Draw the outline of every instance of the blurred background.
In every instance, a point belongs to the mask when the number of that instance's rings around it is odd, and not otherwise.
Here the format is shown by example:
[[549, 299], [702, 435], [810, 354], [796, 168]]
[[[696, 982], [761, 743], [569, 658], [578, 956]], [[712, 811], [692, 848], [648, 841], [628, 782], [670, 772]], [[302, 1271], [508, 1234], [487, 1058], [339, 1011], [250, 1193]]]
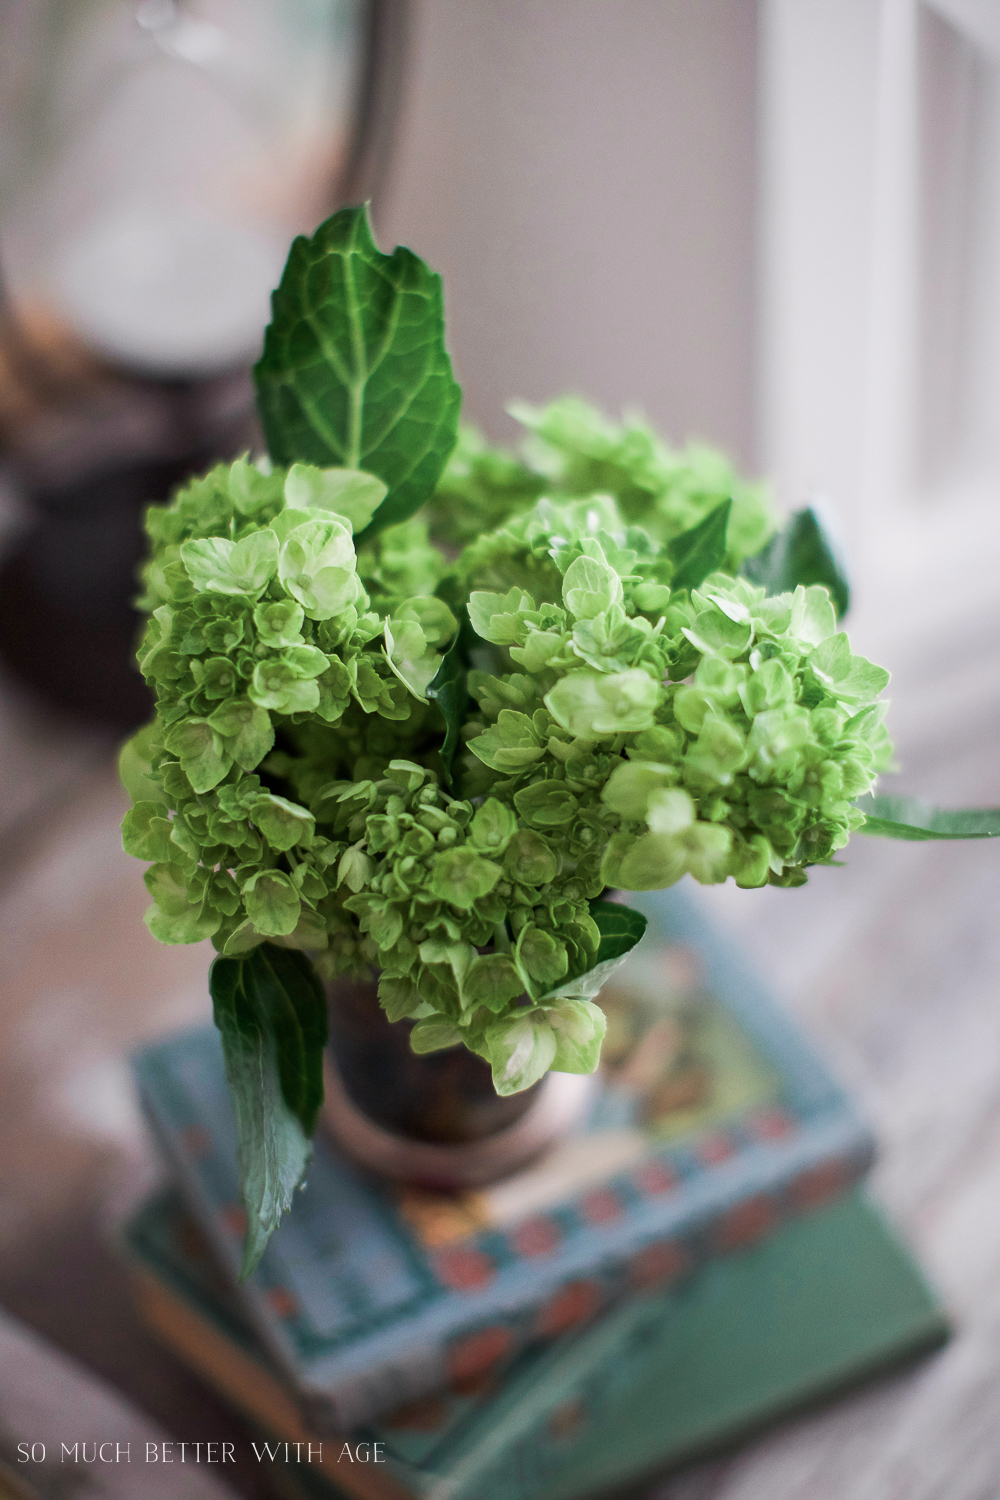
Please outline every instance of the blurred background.
[[[186, 473], [255, 442], [249, 373], [289, 239], [341, 204], [369, 196], [382, 248], [404, 241], [444, 274], [450, 342], [469, 416], [494, 438], [515, 440], [506, 403], [576, 391], [614, 413], [639, 408], [672, 442], [704, 438], [771, 482], [785, 509], [820, 497], [841, 536], [855, 586], [852, 640], [893, 672], [890, 719], [905, 789], [954, 805], [1000, 803], [1000, 9], [993, 0], [146, 0], [0, 0], [0, 1196], [0, 1304], [116, 1383], [157, 1419], [197, 1437], [226, 1421], [206, 1394], [192, 1415], [190, 1382], [131, 1324], [103, 1227], [152, 1171], [123, 1058], [138, 1040], [206, 1015], [208, 948], [160, 949], [144, 929], [142, 867], [121, 853], [114, 747], [145, 714], [142, 684], [128, 666], [139, 514]], [[800, 1496], [816, 1474], [869, 1475], [864, 1494], [937, 1495], [941, 1451], [963, 1453], [948, 1500], [985, 1498], [1000, 1404], [1000, 992], [999, 855], [991, 845], [885, 845], [856, 838], [843, 869], [820, 869], [802, 891], [711, 889], [702, 900], [735, 933], [864, 1101], [885, 1144], [875, 1183], [965, 1323], [964, 1336], [936, 1364], [664, 1488], [663, 1496]]]

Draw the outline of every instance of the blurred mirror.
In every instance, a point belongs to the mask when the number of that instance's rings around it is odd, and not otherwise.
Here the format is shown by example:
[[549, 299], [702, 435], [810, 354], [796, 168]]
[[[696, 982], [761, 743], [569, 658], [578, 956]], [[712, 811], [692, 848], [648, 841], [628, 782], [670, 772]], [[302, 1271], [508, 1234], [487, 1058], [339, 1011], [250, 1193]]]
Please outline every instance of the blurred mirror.
[[128, 602], [140, 545], [139, 521], [146, 502], [163, 498], [185, 474], [256, 443], [250, 375], [289, 242], [349, 197], [369, 195], [384, 160], [403, 42], [400, 0], [23, 0], [0, 0], [0, 314], [0, 442], [10, 512], [20, 517], [20, 535], [7, 535], [0, 575], [0, 655], [9, 670], [51, 701], [86, 718], [128, 726], [145, 716], [144, 688], [129, 661], [134, 624]]

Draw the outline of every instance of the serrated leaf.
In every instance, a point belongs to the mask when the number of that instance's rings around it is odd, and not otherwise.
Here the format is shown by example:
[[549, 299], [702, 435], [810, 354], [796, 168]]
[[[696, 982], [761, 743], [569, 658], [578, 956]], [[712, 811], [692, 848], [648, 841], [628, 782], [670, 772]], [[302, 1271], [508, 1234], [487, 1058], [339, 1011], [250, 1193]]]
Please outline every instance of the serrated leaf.
[[745, 560], [739, 572], [751, 582], [764, 587], [770, 595], [790, 592], [800, 585], [819, 585], [827, 587], [839, 618], [846, 614], [850, 603], [850, 586], [840, 557], [815, 511], [808, 507], [794, 513], [785, 527], [773, 537], [757, 555]]
[[942, 809], [921, 800], [909, 797], [876, 793], [859, 798], [855, 804], [865, 815], [865, 823], [859, 832], [911, 841], [990, 838], [1000, 836], [1000, 808], [984, 809]]
[[597, 926], [600, 934], [599, 948], [595, 960], [595, 965], [622, 957], [634, 947], [645, 933], [648, 924], [647, 919], [643, 914], [619, 903], [598, 899], [590, 902], [590, 916]]
[[364, 206], [343, 209], [323, 223], [312, 238], [296, 238], [272, 304], [272, 319], [255, 373], [260, 414], [272, 459], [281, 465], [302, 461], [324, 468], [341, 467], [373, 473], [388, 486], [388, 495], [356, 539], [358, 546], [382, 528], [408, 519], [432, 492], [456, 440], [461, 396], [445, 347], [441, 278], [404, 246], [386, 256], [374, 244]]
[[727, 532], [732, 503], [731, 498], [715, 508], [698, 524], [675, 538], [668, 544], [667, 553], [674, 566], [670, 584], [672, 590], [694, 590], [712, 573], [723, 565], [727, 551]]
[[248, 1223], [241, 1279], [253, 1272], [304, 1174], [311, 1150], [309, 1143], [323, 1097], [322, 1056], [328, 1030], [325, 994], [308, 960], [299, 952], [265, 943], [243, 956], [216, 958], [208, 976], [215, 1022], [221, 1033], [226, 1070], [236, 1123], [239, 1180]]
[[440, 754], [449, 786], [452, 782], [452, 770], [455, 754], [461, 742], [461, 731], [465, 718], [469, 701], [467, 660], [461, 633], [443, 657], [436, 673], [427, 685], [426, 696], [437, 704], [445, 723], [445, 735]]

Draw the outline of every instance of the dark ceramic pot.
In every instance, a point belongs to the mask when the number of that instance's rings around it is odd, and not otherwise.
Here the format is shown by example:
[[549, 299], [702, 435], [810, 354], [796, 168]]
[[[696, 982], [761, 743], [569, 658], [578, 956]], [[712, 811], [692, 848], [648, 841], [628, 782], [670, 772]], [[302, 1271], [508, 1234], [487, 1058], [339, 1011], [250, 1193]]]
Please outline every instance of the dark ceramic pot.
[[368, 980], [339, 979], [330, 986], [330, 1040], [327, 1052], [325, 1120], [340, 1144], [355, 1160], [378, 1173], [430, 1187], [455, 1189], [478, 1185], [503, 1177], [538, 1156], [571, 1128], [586, 1106], [592, 1079], [578, 1075], [550, 1074], [524, 1092], [503, 1098], [496, 1094], [488, 1065], [462, 1046], [419, 1056], [408, 1046], [412, 1022], [390, 1022], [378, 1002], [375, 976]]

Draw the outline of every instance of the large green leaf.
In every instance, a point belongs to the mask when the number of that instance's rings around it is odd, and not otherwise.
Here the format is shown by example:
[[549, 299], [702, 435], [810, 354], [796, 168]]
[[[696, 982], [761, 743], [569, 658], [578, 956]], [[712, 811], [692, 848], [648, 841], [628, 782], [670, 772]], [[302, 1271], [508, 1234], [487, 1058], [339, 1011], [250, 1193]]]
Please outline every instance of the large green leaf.
[[697, 589], [708, 575], [723, 565], [727, 550], [726, 537], [732, 502], [730, 498], [715, 508], [695, 526], [673, 539], [668, 545], [667, 553], [675, 568], [670, 583], [671, 589]]
[[451, 783], [454, 757], [461, 741], [461, 733], [469, 700], [467, 684], [468, 671], [467, 658], [461, 632], [453, 644], [445, 654], [437, 671], [426, 688], [426, 696], [436, 703], [444, 719], [445, 735], [440, 752], [447, 779]]
[[271, 456], [278, 463], [305, 462], [364, 470], [385, 481], [389, 493], [357, 540], [410, 517], [432, 492], [456, 440], [461, 396], [445, 346], [441, 279], [405, 246], [383, 255], [373, 242], [365, 206], [343, 209], [322, 224], [311, 239], [296, 237], [272, 305], [272, 319], [255, 372], [260, 413]]
[[865, 813], [865, 822], [860, 832], [912, 841], [991, 838], [1000, 836], [1000, 808], [984, 809], [941, 809], [915, 798], [885, 794], [869, 794], [857, 800], [856, 806]]
[[310, 1153], [309, 1141], [323, 1097], [322, 1056], [327, 1034], [327, 1012], [324, 991], [308, 960], [299, 952], [266, 943], [239, 957], [215, 959], [208, 976], [215, 1022], [220, 1031], [236, 1125], [240, 1187], [248, 1219], [241, 1278], [254, 1270], [305, 1172]]
[[634, 947], [645, 932], [648, 920], [643, 914], [621, 904], [597, 898], [590, 903], [590, 914], [600, 933], [600, 942], [595, 965], [622, 957]]
[[739, 571], [753, 583], [766, 588], [770, 595], [793, 591], [797, 586], [822, 585], [829, 590], [838, 618], [847, 613], [850, 601], [850, 587], [843, 565], [835, 548], [815, 511], [809, 506], [793, 514], [784, 528], [774, 536], [756, 556], [745, 560]]

